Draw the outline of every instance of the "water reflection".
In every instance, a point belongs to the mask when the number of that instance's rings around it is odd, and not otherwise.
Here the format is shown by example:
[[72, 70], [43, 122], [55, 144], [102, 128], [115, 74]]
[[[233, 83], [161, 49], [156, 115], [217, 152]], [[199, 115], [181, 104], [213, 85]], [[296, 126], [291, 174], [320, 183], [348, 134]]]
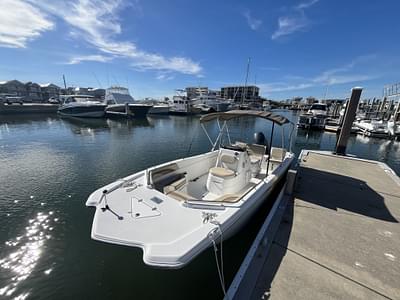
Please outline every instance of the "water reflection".
[[18, 125], [27, 124], [34, 124], [38, 122], [42, 122], [44, 121], [48, 123], [56, 122], [57, 121], [59, 117], [55, 114], [22, 114], [20, 115], [1, 115], [0, 120], [0, 124]]
[[297, 133], [297, 137], [295, 141], [295, 145], [298, 147], [302, 147], [304, 148], [306, 146], [316, 148], [320, 147], [322, 135], [322, 131], [314, 131], [310, 130], [298, 129]]
[[65, 125], [69, 127], [74, 134], [85, 136], [94, 136], [95, 134], [107, 131], [119, 132], [123, 133], [130, 132], [137, 127], [149, 127], [154, 125], [147, 118], [139, 119], [117, 119], [95, 118], [86, 118], [66, 117], [62, 117], [62, 121]]
[[86, 118], [66, 117], [62, 117], [62, 122], [69, 127], [74, 134], [77, 134], [85, 136], [92, 136], [97, 132], [108, 130], [109, 130], [109, 127], [106, 119]]
[[[58, 218], [54, 218], [54, 213], [51, 211], [47, 213], [38, 212], [34, 218], [30, 219], [24, 233], [16, 237], [5, 242], [6, 247], [9, 251], [9, 255], [0, 258], [0, 267], [2, 270], [2, 278], [8, 278], [1, 283], [5, 285], [0, 288], [0, 296], [5, 297], [10, 297], [17, 294], [19, 285], [25, 281], [31, 274], [34, 270], [38, 261], [43, 254], [43, 248], [47, 240], [51, 238], [51, 231], [53, 230], [54, 222], [58, 222]], [[26, 292], [15, 297], [14, 299], [24, 299], [30, 294]], [[52, 268], [45, 271], [46, 275], [50, 274]]]
[[138, 119], [107, 119], [107, 123], [110, 128], [117, 128], [119, 129], [124, 128], [143, 127], [148, 127], [153, 126], [151, 119], [147, 118], [142, 118]]

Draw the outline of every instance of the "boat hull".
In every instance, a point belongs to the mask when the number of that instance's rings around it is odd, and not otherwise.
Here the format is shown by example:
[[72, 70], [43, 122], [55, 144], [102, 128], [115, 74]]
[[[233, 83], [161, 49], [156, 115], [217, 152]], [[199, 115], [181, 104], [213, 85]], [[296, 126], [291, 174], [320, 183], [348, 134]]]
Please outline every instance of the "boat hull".
[[168, 115], [170, 111], [170, 107], [168, 106], [154, 106], [149, 110], [148, 114], [157, 115]]
[[126, 104], [114, 104], [112, 105], [107, 106], [106, 110], [106, 115], [109, 117], [115, 117], [136, 118], [145, 118], [147, 115], [152, 106], [151, 105], [131, 104], [128, 105], [128, 110]]
[[202, 113], [202, 109], [194, 106], [189, 107], [185, 106], [184, 108], [181, 106], [172, 106], [169, 113], [172, 115], [178, 115], [182, 116], [193, 115], [197, 115]]
[[63, 107], [63, 106], [58, 109], [58, 113], [63, 116], [79, 117], [84, 118], [100, 118], [104, 116], [105, 115], [105, 111], [106, 105], [93, 105], [89, 106], [71, 106]]

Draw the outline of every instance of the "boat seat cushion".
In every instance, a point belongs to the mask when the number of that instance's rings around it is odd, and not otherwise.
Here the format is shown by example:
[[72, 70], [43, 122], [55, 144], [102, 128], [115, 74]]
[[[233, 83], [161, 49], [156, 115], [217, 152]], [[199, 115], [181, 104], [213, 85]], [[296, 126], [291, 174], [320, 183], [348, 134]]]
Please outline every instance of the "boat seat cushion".
[[221, 157], [221, 161], [222, 163], [233, 164], [236, 162], [236, 158], [234, 156], [228, 155], [222, 155]]
[[227, 202], [234, 203], [240, 200], [241, 196], [240, 194], [226, 194], [219, 197], [212, 201], [221, 202]]
[[185, 178], [185, 173], [169, 173], [162, 176], [157, 177], [157, 178], [155, 181], [153, 178], [153, 187], [157, 190], [161, 192], [163, 192], [164, 187], [170, 185], [175, 182], [183, 178]]
[[231, 177], [235, 175], [235, 172], [229, 169], [218, 167], [214, 167], [210, 169], [210, 174], [214, 175], [214, 176], [226, 178], [227, 177]]
[[172, 173], [178, 170], [178, 166], [176, 163], [172, 163], [156, 169], [154, 169], [150, 171], [150, 176], [153, 184], [158, 178], [162, 177], [167, 174]]
[[164, 187], [163, 190], [164, 194], [169, 194], [171, 192], [176, 190], [180, 190], [186, 183], [186, 178], [184, 177]]
[[286, 150], [281, 148], [271, 147], [271, 155], [270, 160], [276, 162], [282, 162], [286, 154]]
[[247, 144], [248, 148], [250, 157], [257, 157], [260, 159], [262, 159], [266, 152], [267, 148], [265, 145], [253, 144]]
[[196, 200], [196, 199], [189, 195], [183, 192], [175, 190], [176, 191], [170, 191], [172, 192], [168, 193], [168, 196], [173, 198], [179, 201], [185, 201]]

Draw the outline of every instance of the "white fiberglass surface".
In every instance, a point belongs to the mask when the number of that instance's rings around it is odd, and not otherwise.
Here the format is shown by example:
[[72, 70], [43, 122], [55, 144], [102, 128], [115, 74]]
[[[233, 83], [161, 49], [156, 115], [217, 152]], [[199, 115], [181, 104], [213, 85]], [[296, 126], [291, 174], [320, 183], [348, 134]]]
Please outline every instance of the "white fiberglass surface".
[[[115, 243], [141, 247], [150, 245], [175, 243], [184, 238], [189, 236], [204, 227], [203, 219], [204, 212], [211, 211], [216, 214], [221, 221], [226, 220], [240, 207], [240, 203], [225, 207], [223, 210], [217, 211], [207, 208], [198, 209], [184, 205], [184, 201], [179, 201], [161, 192], [147, 186], [145, 174], [143, 173], [126, 187], [120, 187], [108, 194], [97, 207], [92, 230], [92, 234], [94, 238]], [[179, 166], [179, 171], [186, 170], [188, 183], [186, 189], [187, 193], [199, 200], [203, 198], [208, 194], [206, 187], [207, 173], [205, 171], [215, 164], [217, 152], [213, 152], [183, 160], [175, 161]], [[252, 178], [243, 190], [243, 196], [259, 183], [262, 178]], [[274, 169], [280, 164], [271, 163], [269, 168]], [[100, 198], [102, 189], [98, 189], [96, 198]], [[104, 209], [107, 204], [109, 209]]]
[[[135, 244], [142, 244], [155, 242], [160, 243], [166, 243], [175, 240], [193, 230], [202, 223], [201, 212], [183, 207], [179, 202], [164, 195], [154, 190], [150, 190], [144, 187], [139, 187], [133, 192], [126, 192], [126, 189], [119, 189], [115, 191], [107, 196], [107, 201], [109, 209], [103, 211], [101, 203], [97, 209], [94, 224], [94, 233], [107, 239], [118, 241], [122, 241]], [[138, 209], [137, 205], [156, 207], [158, 214], [153, 216], [137, 216]], [[142, 202], [138, 203], [141, 198]], [[118, 218], [120, 215], [123, 219]]]

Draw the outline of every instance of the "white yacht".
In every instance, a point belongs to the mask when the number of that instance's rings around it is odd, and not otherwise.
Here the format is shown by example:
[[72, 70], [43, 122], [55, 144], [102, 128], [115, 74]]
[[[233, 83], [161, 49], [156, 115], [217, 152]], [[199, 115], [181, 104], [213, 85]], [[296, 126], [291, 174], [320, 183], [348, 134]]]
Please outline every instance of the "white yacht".
[[222, 112], [227, 111], [232, 102], [221, 98], [217, 98], [217, 96], [212, 94], [208, 94], [204, 95], [202, 94], [197, 97], [192, 99], [193, 103], [197, 107], [203, 108], [203, 111], [207, 113], [212, 112]]
[[380, 120], [366, 119], [368, 120], [359, 120], [353, 123], [359, 129], [360, 133], [361, 133], [367, 136], [376, 137], [385, 137], [389, 135], [388, 123], [386, 121]]
[[125, 117], [144, 118], [152, 107], [152, 105], [136, 103], [134, 99], [130, 94], [128, 88], [118, 86], [114, 86], [107, 89], [105, 98], [107, 105], [106, 112], [107, 116], [112, 117]]
[[61, 104], [58, 109], [58, 113], [63, 116], [82, 117], [90, 117], [94, 118], [103, 117], [105, 114], [105, 109], [107, 105], [103, 102], [89, 95], [60, 95]]
[[[261, 118], [273, 122], [271, 141], [275, 125], [281, 126], [290, 123], [286, 118], [269, 112], [253, 111], [230, 111], [223, 113], [213, 113], [204, 116], [199, 120], [213, 148], [209, 152], [199, 155], [171, 161], [152, 167], [118, 180], [96, 190], [89, 197], [85, 205], [95, 207], [95, 211], [91, 233], [93, 239], [109, 243], [141, 248], [143, 252], [143, 259], [146, 264], [164, 268], [180, 268], [187, 264], [203, 251], [221, 238], [226, 239], [235, 234], [255, 212], [285, 175], [294, 158], [294, 154], [285, 150], [283, 145], [279, 148], [268, 146], [263, 135], [259, 134], [255, 145], [239, 142], [231, 143], [228, 126], [229, 120], [242, 117]], [[220, 131], [214, 142], [205, 129], [208, 122], [218, 122]], [[220, 145], [224, 137], [230, 142], [227, 146]], [[284, 140], [284, 130], [282, 130], [282, 143]]]
[[196, 107], [194, 101], [189, 99], [187, 96], [181, 95], [175, 95], [174, 97], [173, 95], [172, 105], [170, 109], [170, 114], [175, 115], [193, 115], [202, 113], [202, 108], [200, 107]]
[[152, 108], [148, 111], [148, 114], [157, 115], [168, 115], [170, 111], [170, 107], [171, 108], [169, 104], [165, 102], [158, 102], [160, 103], [153, 104]]
[[326, 117], [328, 109], [327, 110], [327, 105], [322, 103], [313, 103], [308, 111], [308, 113], [313, 115], [314, 116], [321, 116]]
[[318, 103], [314, 103], [306, 113], [300, 115], [299, 118], [297, 125], [298, 128], [309, 129], [317, 129], [319, 130], [324, 129], [327, 116], [327, 106], [326, 104]]

